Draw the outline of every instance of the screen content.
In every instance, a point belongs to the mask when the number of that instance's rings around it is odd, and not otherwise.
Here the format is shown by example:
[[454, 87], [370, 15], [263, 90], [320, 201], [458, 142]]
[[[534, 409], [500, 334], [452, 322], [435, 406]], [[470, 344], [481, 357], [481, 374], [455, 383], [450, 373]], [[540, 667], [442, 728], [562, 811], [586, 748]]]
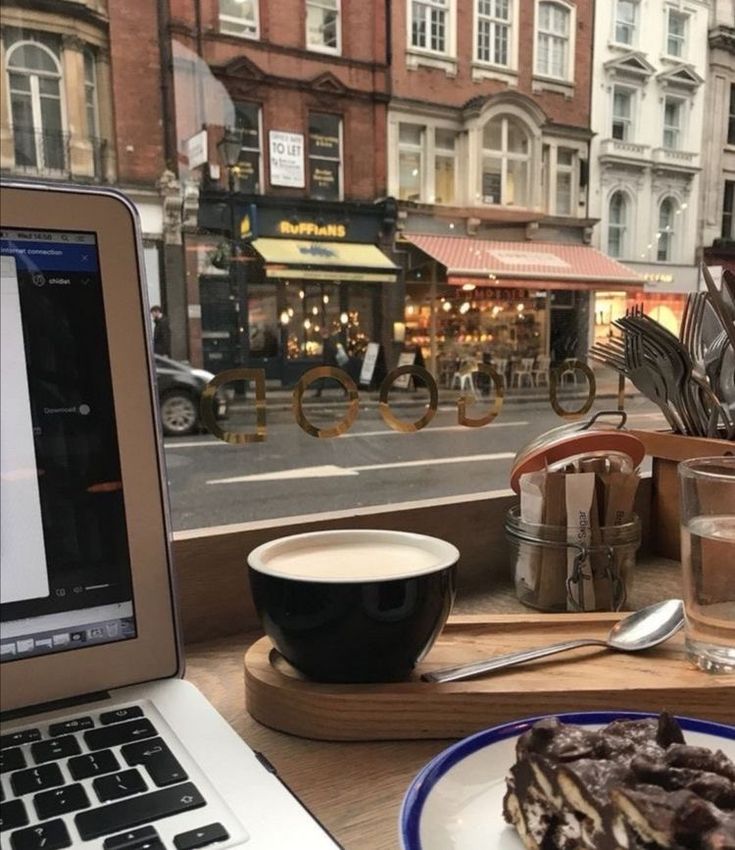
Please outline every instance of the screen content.
[[0, 232], [0, 351], [3, 377], [0, 387], [0, 559], [0, 658], [2, 662], [132, 638], [136, 635], [129, 555], [106, 328], [95, 234], [72, 232], [38, 232], [3, 228]]

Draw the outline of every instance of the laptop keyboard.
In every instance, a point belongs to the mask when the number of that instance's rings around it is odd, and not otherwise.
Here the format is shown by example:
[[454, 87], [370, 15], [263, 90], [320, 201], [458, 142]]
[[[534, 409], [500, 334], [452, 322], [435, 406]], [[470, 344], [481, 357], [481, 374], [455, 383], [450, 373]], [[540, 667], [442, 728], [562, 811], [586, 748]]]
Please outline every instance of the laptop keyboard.
[[[158, 820], [203, 807], [206, 801], [141, 707], [136, 705], [0, 735], [0, 819], [3, 849], [8, 846], [14, 850], [58, 850], [96, 839], [103, 850], [167, 850], [153, 825]], [[175, 835], [172, 850], [193, 850], [227, 840], [229, 835], [221, 823], [207, 823], [203, 818], [202, 827]]]

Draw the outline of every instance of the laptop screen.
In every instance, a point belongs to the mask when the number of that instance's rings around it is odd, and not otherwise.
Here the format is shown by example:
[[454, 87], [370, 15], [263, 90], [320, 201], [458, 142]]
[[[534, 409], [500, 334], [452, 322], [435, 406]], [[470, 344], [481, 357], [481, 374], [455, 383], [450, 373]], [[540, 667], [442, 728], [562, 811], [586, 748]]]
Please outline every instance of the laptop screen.
[[108, 347], [95, 233], [3, 228], [0, 234], [0, 349], [3, 377], [0, 386], [0, 478], [1, 482], [0, 659], [4, 662], [136, 637], [130, 564]]

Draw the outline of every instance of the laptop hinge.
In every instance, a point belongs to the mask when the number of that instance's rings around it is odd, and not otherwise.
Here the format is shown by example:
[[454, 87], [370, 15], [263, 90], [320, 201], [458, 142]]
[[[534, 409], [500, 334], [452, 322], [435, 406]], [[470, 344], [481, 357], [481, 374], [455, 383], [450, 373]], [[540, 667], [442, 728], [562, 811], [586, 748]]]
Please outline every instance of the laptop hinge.
[[111, 696], [109, 692], [103, 691], [83, 695], [79, 695], [69, 698], [49, 702], [12, 710], [0, 713], [0, 720], [4, 721], [8, 721], [29, 716], [68, 708], [72, 708], [81, 704], [91, 703], [103, 700], [109, 700]]

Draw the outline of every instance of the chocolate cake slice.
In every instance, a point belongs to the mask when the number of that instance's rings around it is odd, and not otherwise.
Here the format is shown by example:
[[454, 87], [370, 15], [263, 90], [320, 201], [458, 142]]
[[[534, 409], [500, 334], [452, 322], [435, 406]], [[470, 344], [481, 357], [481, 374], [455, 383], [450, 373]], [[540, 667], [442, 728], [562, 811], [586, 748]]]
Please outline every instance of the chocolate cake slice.
[[504, 807], [505, 820], [515, 827], [527, 850], [735, 850], [735, 764], [721, 752], [687, 745], [677, 722], [666, 713], [657, 718], [615, 721], [597, 731], [548, 718], [540, 721], [516, 741], [516, 761], [508, 775]]

